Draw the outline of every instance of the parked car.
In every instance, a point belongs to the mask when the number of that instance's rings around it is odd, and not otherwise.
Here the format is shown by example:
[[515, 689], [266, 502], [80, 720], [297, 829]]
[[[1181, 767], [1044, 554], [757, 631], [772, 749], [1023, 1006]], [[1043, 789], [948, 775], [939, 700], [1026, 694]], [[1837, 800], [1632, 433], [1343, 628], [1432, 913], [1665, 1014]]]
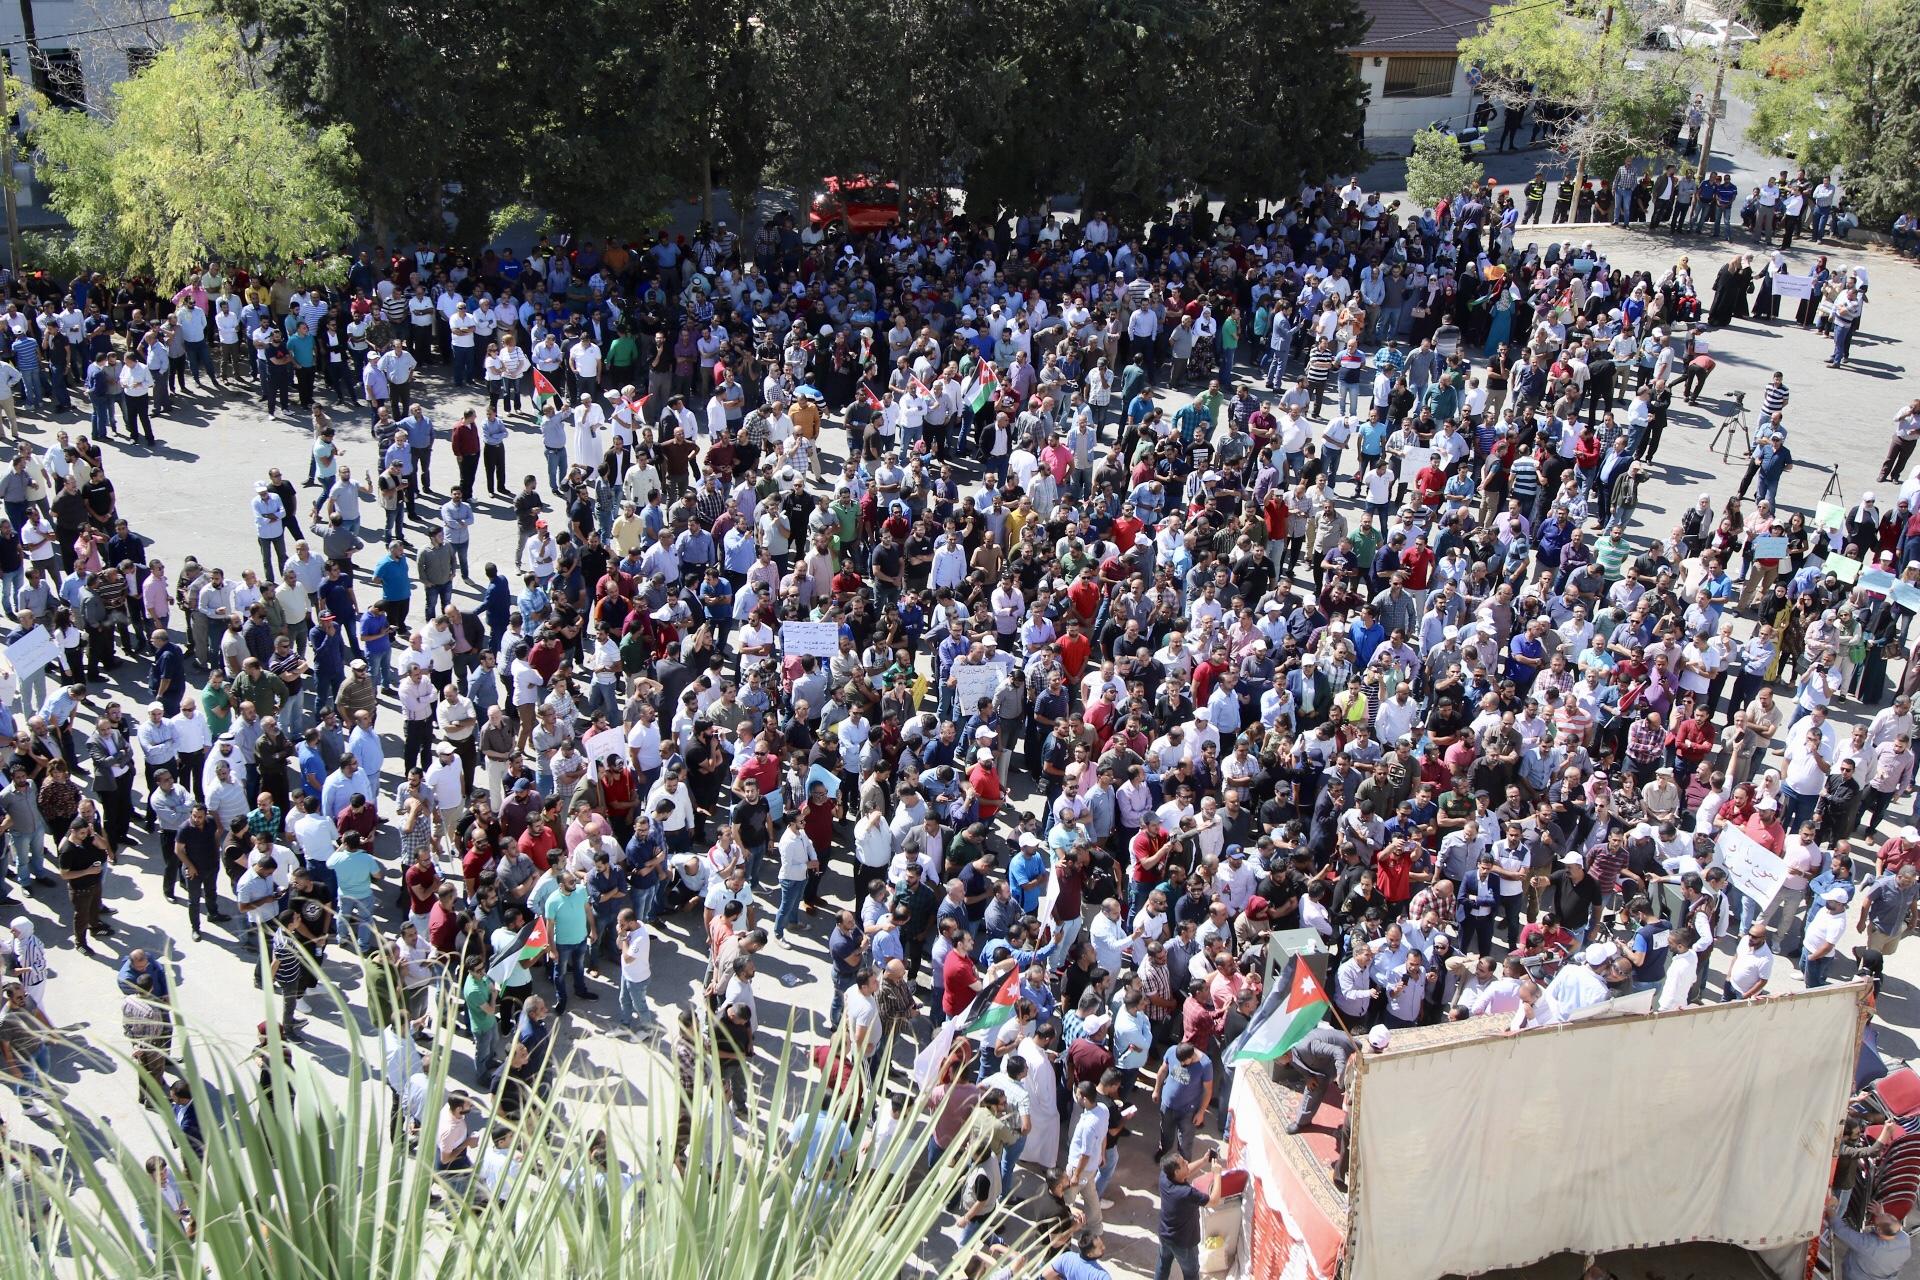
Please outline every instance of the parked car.
[[823, 180], [823, 190], [814, 199], [809, 208], [809, 220], [812, 225], [821, 227], [843, 223], [855, 232], [867, 232], [887, 228], [898, 219], [900, 194], [898, 183], [870, 176], [828, 177]]
[[1674, 50], [1685, 49], [1718, 50], [1724, 37], [1734, 49], [1759, 41], [1759, 36], [1743, 24], [1722, 19], [1717, 19], [1701, 25], [1663, 25], [1648, 34], [1645, 42], [1651, 47]]

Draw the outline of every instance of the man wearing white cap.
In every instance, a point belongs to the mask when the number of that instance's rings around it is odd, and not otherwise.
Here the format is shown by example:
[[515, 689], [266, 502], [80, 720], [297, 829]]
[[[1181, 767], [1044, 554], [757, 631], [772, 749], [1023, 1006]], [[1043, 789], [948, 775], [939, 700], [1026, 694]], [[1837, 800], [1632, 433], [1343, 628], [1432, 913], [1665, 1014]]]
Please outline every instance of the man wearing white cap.
[[1875, 877], [1891, 874], [1908, 865], [1920, 865], [1920, 826], [1909, 825], [1902, 828], [1875, 852]]
[[1846, 909], [1849, 898], [1847, 891], [1838, 887], [1826, 890], [1822, 897], [1821, 907], [1808, 920], [1804, 937], [1801, 964], [1806, 988], [1810, 990], [1827, 984], [1830, 966], [1846, 928]]
[[1595, 942], [1586, 946], [1576, 961], [1570, 958], [1562, 967], [1547, 989], [1538, 1021], [1542, 1025], [1567, 1021], [1580, 1010], [1603, 1003], [1611, 997], [1601, 971], [1617, 954], [1617, 946], [1610, 942]]

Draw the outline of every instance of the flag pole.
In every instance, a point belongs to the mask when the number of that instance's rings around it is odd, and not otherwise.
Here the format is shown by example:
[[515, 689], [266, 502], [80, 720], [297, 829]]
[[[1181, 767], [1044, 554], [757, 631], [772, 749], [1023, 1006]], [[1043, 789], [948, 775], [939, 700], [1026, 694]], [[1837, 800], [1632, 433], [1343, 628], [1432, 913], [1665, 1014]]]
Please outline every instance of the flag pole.
[[1355, 1038], [1351, 1029], [1345, 1022], [1331, 993], [1327, 1002], [1329, 1011], [1340, 1028], [1350, 1039]]

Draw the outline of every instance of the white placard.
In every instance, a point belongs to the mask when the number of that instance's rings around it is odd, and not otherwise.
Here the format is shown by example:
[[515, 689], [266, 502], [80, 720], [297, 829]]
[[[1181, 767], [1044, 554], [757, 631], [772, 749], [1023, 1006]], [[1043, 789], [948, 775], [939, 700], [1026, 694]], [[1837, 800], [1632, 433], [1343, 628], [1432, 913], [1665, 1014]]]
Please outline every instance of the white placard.
[[950, 670], [955, 680], [955, 700], [956, 718], [963, 719], [973, 711], [979, 698], [992, 696], [1008, 672], [1008, 665], [997, 661], [976, 665], [955, 664]]
[[1401, 482], [1410, 486], [1415, 484], [1418, 473], [1428, 465], [1433, 455], [1433, 449], [1415, 446], [1406, 449], [1403, 456], [1399, 476]]
[[1815, 281], [1811, 275], [1798, 275], [1777, 273], [1772, 276], [1772, 290], [1775, 295], [1782, 298], [1805, 299], [1812, 297]]
[[45, 628], [36, 624], [32, 629], [6, 645], [6, 655], [20, 680], [26, 680], [59, 658], [59, 645]]
[[601, 766], [604, 762], [615, 757], [626, 758], [628, 751], [625, 730], [617, 725], [586, 736], [581, 740], [580, 747], [589, 762], [588, 776], [597, 781]]
[[815, 622], [789, 621], [782, 624], [779, 636], [784, 656], [814, 656], [830, 660], [839, 653], [839, 624], [832, 622]]
[[626, 733], [620, 726], [614, 726], [586, 736], [581, 742], [582, 753], [596, 765], [609, 758], [627, 755]]
[[1723, 831], [1716, 844], [1716, 850], [1724, 864], [1732, 885], [1756, 903], [1758, 909], [1764, 911], [1781, 889], [1786, 875], [1786, 865], [1783, 858], [1774, 854], [1742, 831], [1729, 827]]

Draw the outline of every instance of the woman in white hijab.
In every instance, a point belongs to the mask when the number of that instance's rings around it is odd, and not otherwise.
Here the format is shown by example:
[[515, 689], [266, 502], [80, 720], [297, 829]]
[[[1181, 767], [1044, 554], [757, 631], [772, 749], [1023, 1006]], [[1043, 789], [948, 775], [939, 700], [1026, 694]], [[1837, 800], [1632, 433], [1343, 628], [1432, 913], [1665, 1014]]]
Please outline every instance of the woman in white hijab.
[[30, 1001], [44, 1013], [44, 990], [48, 974], [47, 961], [44, 948], [35, 935], [35, 924], [29, 917], [20, 916], [13, 919], [9, 926], [10, 938], [6, 945], [11, 958], [13, 974], [21, 983]]

